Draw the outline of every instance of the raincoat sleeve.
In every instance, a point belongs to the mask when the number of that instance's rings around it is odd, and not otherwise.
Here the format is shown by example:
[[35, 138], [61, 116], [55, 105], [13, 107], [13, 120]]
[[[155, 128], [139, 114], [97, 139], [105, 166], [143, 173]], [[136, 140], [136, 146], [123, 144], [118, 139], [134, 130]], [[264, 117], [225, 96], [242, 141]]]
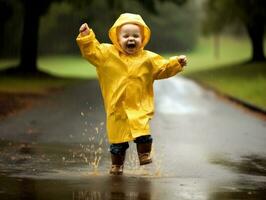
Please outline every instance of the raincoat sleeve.
[[152, 57], [151, 61], [153, 68], [153, 76], [154, 80], [158, 79], [162, 79], [171, 77], [175, 75], [179, 72], [182, 71], [182, 67], [178, 61], [178, 56], [174, 56], [169, 58], [170, 59], [166, 59], [159, 55], [157, 55]]
[[80, 49], [82, 56], [92, 64], [97, 67], [102, 65], [105, 61], [107, 56], [107, 49], [106, 44], [100, 44], [98, 40], [96, 38], [94, 33], [90, 28], [90, 32], [89, 35], [83, 36], [80, 33], [76, 39], [78, 45]]

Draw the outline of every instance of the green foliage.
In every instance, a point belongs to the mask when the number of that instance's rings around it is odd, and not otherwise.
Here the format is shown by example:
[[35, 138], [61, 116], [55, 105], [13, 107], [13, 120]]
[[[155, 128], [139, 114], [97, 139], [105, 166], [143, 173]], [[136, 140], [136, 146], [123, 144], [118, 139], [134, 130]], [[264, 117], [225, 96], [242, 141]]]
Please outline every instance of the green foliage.
[[15, 56], [19, 54], [19, 49], [22, 30], [22, 16], [21, 5], [19, 2], [18, 4], [16, 0], [1, 0], [0, 11], [1, 15], [0, 20], [0, 57], [6, 57]]
[[42, 17], [40, 22], [39, 39], [39, 55], [48, 54], [50, 55], [58, 53], [68, 53], [73, 52], [73, 48], [76, 52], [78, 49], [76, 43], [74, 39], [76, 36], [78, 28], [78, 24], [80, 24], [78, 13], [74, 9], [71, 4], [66, 3], [64, 2], [52, 4], [50, 8], [48, 13]]
[[[155, 15], [143, 8], [143, 4], [149, 6], [148, 1], [139, 2], [138, 0], [127, 1], [117, 0], [82, 0], [78, 1], [72, 0], [54, 0], [46, 14], [41, 17], [39, 34], [38, 55], [68, 54], [79, 53], [75, 40], [79, 27], [82, 23], [87, 22], [92, 27], [96, 34], [98, 39], [102, 42], [110, 42], [108, 36], [108, 31], [118, 16], [123, 12], [140, 13], [152, 30], [152, 39], [149, 44], [148, 48], [154, 51], [163, 51], [172, 52], [178, 50], [188, 50], [194, 47], [199, 32], [198, 29], [197, 15], [198, 11], [193, 0], [188, 1], [188, 3], [183, 5], [184, 0], [153, 0], [151, 5], [159, 12]], [[3, 39], [5, 41], [2, 47], [4, 51], [0, 53], [0, 57], [18, 56], [20, 50], [23, 20], [23, 10], [18, 0], [10, 0], [17, 2], [13, 8], [15, 13], [6, 23]], [[182, 7], [176, 6], [182, 4]]]
[[229, 25], [233, 25], [241, 23], [247, 25], [256, 22], [256, 20], [259, 20], [266, 24], [266, 11], [265, 13], [266, 5], [266, 1], [264, 0], [221, 0], [207, 0], [204, 5], [206, 13], [205, 19], [203, 25], [204, 32], [208, 33], [211, 32], [217, 33], [222, 31], [225, 27]]
[[10, 1], [9, 2], [5, 0], [0, 0], [0, 18], [1, 22], [0, 20], [1, 23], [5, 23], [10, 16], [11, 16], [13, 12], [12, 7], [12, 5]]
[[151, 28], [152, 32], [152, 36], [151, 41], [148, 45], [150, 49], [161, 52], [165, 52], [188, 51], [193, 49], [196, 44], [199, 33], [199, 23], [198, 19], [199, 13], [198, 7], [195, 6], [194, 1], [190, 1], [182, 7], [177, 7], [172, 3], [168, 3], [158, 4], [158, 7], [160, 7], [159, 14], [154, 16], [144, 15], [147, 19], [147, 21]]
[[230, 24], [233, 25], [241, 23], [245, 28], [249, 36], [252, 46], [252, 55], [251, 62], [266, 61], [264, 54], [263, 45], [263, 39], [265, 30], [266, 20], [266, 15], [265, 11], [266, 7], [266, 0], [225, 0], [221, 1], [217, 0], [206, 0], [206, 16], [204, 26], [203, 25], [205, 33], [220, 33], [224, 28]]
[[[100, 42], [110, 42], [108, 35], [108, 31], [118, 16], [124, 12], [129, 12], [141, 14], [144, 19], [150, 27], [152, 31], [152, 39], [149, 44], [148, 48], [155, 51], [165, 51], [172, 52], [177, 50], [175, 49], [185, 50], [192, 49], [196, 41], [198, 34], [198, 23], [196, 23], [195, 18], [197, 18], [197, 9], [192, 2], [181, 7], [177, 7], [174, 3], [156, 3], [155, 5], [158, 12], [156, 16], [145, 9], [136, 1], [114, 1], [108, 1], [111, 5], [107, 6], [104, 0], [93, 1], [89, 6], [85, 5], [77, 10], [70, 5], [65, 3], [57, 4], [53, 4], [48, 14], [42, 19], [41, 30], [40, 52], [45, 54], [54, 52], [65, 53], [79, 53], [75, 42], [75, 38], [78, 33], [78, 28], [81, 23], [87, 22], [94, 31]], [[60, 21], [60, 32], [56, 30]], [[50, 27], [52, 23], [57, 24], [57, 26]], [[109, 6], [114, 9], [110, 10]], [[52, 41], [48, 43], [47, 41]]]

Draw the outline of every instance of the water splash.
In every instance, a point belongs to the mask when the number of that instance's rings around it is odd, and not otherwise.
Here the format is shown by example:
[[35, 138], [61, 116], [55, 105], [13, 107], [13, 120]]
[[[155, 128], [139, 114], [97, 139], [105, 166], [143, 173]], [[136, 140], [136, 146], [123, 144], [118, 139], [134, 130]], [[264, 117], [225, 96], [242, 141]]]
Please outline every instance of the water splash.
[[104, 146], [107, 146], [107, 140], [105, 131], [104, 122], [100, 122], [96, 124], [89, 122], [91, 118], [91, 112], [94, 108], [90, 105], [87, 113], [83, 112], [81, 112], [81, 116], [84, 121], [84, 128], [82, 133], [81, 133], [84, 138], [84, 144], [80, 144], [81, 149], [79, 150], [82, 152], [73, 152], [73, 157], [80, 159], [83, 159], [86, 164], [87, 164], [89, 168], [89, 172], [94, 174], [98, 174], [98, 172], [103, 155], [104, 151], [103, 152]]
[[137, 154], [136, 146], [133, 142], [132, 144], [131, 142], [130, 147], [127, 151], [127, 157], [125, 162], [125, 166], [124, 168], [125, 174], [132, 176], [138, 175], [145, 176], [160, 177], [162, 173], [161, 172], [161, 159], [160, 161], [158, 154], [157, 156], [155, 149], [157, 149], [153, 146], [151, 153], [151, 156], [153, 160], [152, 164], [140, 166], [139, 163], [138, 152]]
[[[84, 123], [83, 131], [80, 134], [83, 139], [84, 143], [80, 143], [77, 148], [69, 150], [71, 156], [63, 156], [61, 160], [65, 163], [79, 163], [81, 168], [81, 164], [85, 165], [88, 170], [87, 173], [95, 175], [99, 175], [100, 172], [104, 171], [104, 175], [108, 171], [111, 164], [109, 153], [106, 148], [109, 146], [108, 141], [106, 134], [105, 127], [105, 123], [101, 121], [96, 123], [92, 122], [92, 108], [91, 105], [87, 112], [80, 112], [81, 117]], [[159, 157], [156, 153], [155, 148], [153, 148], [151, 153], [153, 158], [153, 163], [149, 165], [141, 166], [139, 164], [139, 160], [137, 152], [135, 143], [130, 142], [130, 148], [127, 150], [125, 164], [125, 174], [132, 175], [153, 176], [158, 177], [162, 175], [161, 168], [161, 163]], [[70, 137], [73, 138], [72, 134]]]

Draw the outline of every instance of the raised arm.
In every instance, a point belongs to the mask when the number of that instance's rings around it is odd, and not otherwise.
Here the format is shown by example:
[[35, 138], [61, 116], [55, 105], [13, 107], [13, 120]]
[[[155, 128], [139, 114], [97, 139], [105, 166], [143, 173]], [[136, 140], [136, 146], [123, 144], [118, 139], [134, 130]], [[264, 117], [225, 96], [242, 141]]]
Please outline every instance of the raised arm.
[[98, 66], [102, 65], [102, 63], [104, 63], [107, 56], [106, 54], [107, 50], [106, 46], [104, 44], [100, 44], [96, 38], [94, 33], [92, 29], [91, 30], [85, 22], [84, 24], [82, 24], [79, 30], [79, 34], [76, 40], [81, 52], [82, 56], [86, 59], [91, 63], [97, 67]]
[[155, 56], [153, 56], [151, 60], [153, 67], [153, 78], [154, 80], [158, 79], [162, 79], [171, 77], [175, 75], [179, 72], [183, 70], [183, 68], [186, 64], [186, 57], [184, 56], [179, 56], [181, 57], [175, 56], [171, 57], [168, 59], [166, 59], [159, 55], [155, 54]]

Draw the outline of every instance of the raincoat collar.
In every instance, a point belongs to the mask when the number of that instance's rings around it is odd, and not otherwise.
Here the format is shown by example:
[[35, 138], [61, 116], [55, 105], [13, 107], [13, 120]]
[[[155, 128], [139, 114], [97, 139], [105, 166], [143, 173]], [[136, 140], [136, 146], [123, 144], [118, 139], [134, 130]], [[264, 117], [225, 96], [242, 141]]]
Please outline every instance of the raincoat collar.
[[143, 38], [142, 45], [141, 49], [143, 49], [147, 44], [150, 38], [151, 32], [149, 28], [145, 23], [141, 16], [137, 14], [127, 13], [123, 13], [125, 14], [121, 14], [109, 31], [109, 37], [112, 42], [117, 49], [122, 52], [125, 53], [121, 47], [118, 40], [118, 36], [117, 32], [122, 25], [127, 24], [136, 24], [142, 27], [143, 29]]

